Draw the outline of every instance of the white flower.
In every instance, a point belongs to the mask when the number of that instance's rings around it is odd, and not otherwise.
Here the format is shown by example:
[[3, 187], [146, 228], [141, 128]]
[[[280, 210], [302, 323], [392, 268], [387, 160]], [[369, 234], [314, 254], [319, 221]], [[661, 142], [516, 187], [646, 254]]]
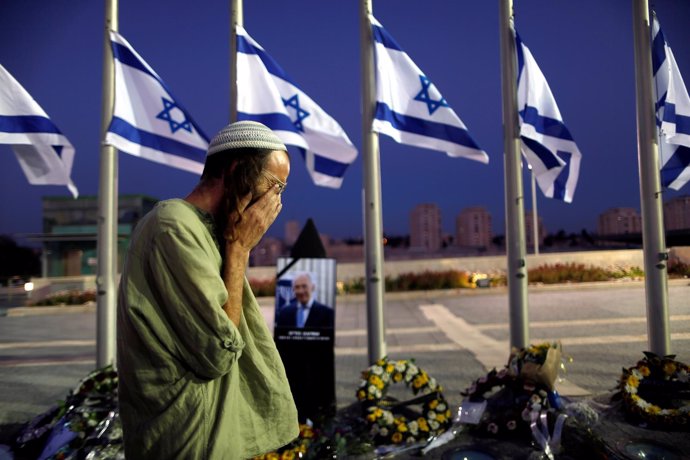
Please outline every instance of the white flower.
[[405, 371], [405, 366], [406, 368], [405, 362], [401, 360], [402, 361], [397, 361], [395, 365], [395, 370], [401, 373]]
[[427, 418], [430, 420], [435, 420], [436, 418], [436, 412], [432, 410], [427, 413]]
[[636, 404], [641, 408], [646, 410], [646, 409], [650, 407], [651, 405], [650, 403], [640, 398], [636, 400]]
[[383, 369], [381, 366], [375, 365], [373, 366], [372, 367], [372, 373], [376, 375], [380, 375], [383, 373]]
[[441, 403], [437, 405], [436, 410], [437, 412], [441, 413], [445, 412], [446, 408], [446, 407], [445, 403]]
[[432, 430], [437, 430], [440, 426], [439, 422], [438, 422], [435, 420], [430, 420], [429, 422], [429, 426], [430, 426]]
[[394, 420], [394, 416], [393, 416], [392, 412], [385, 410], [383, 412], [383, 416], [382, 416], [385, 422], [389, 425], [393, 424]]
[[644, 377], [640, 371], [636, 368], [635, 367], [632, 371], [632, 375], [638, 380], [642, 380]]
[[390, 374], [386, 373], [384, 373], [381, 375], [381, 379], [384, 383], [388, 383], [390, 379]]
[[663, 409], [660, 411], [660, 415], [669, 415], [673, 412], [671, 410], [667, 409]]
[[407, 372], [412, 374], [415, 375], [419, 373], [419, 370], [417, 366], [413, 364], [410, 364], [408, 367]]
[[406, 443], [409, 444], [413, 444], [415, 441], [414, 437], [409, 437], [406, 439]]
[[370, 385], [368, 388], [368, 393], [375, 395], [376, 395], [377, 387], [374, 385]]
[[382, 391], [380, 389], [376, 388], [375, 389], [375, 396], [377, 399], [381, 399], [382, 397]]
[[636, 387], [629, 385], [631, 384], [626, 384], [625, 387], [626, 392], [627, 392], [630, 394], [637, 394], [638, 391]]
[[432, 376], [429, 380], [428, 385], [430, 389], [431, 390], [435, 390], [437, 386], [437, 382], [436, 381]]
[[418, 423], [415, 419], [415, 421], [411, 421], [408, 425], [408, 428], [411, 434], [416, 435], [418, 431], [419, 427], [418, 428]]
[[384, 427], [380, 429], [379, 434], [384, 437], [386, 437], [388, 434], [388, 429]]

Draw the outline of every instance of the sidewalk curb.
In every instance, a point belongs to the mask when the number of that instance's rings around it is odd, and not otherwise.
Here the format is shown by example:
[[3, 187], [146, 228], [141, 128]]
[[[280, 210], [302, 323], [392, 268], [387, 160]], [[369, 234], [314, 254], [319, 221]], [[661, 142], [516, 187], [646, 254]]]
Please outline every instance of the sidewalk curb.
[[[461, 296], [488, 295], [504, 295], [508, 293], [506, 285], [501, 287], [479, 288], [463, 288], [440, 290], [426, 290], [395, 292], [385, 293], [385, 297], [395, 300], [407, 300], [432, 297], [439, 298]], [[83, 305], [37, 306], [12, 307], [0, 309], [0, 316], [15, 317], [96, 312], [96, 302], [90, 302]], [[533, 284], [528, 286], [529, 292], [539, 292], [572, 290], [584, 288], [593, 289], [606, 289], [624, 287], [645, 287], [644, 280], [616, 280], [614, 281], [550, 284]], [[336, 297], [340, 300], [354, 302], [366, 302], [366, 296], [363, 292], [356, 294], [341, 294]], [[668, 279], [668, 286], [685, 286], [690, 285], [690, 279]], [[258, 303], [263, 307], [270, 306], [274, 301], [273, 297], [266, 296], [257, 298]]]

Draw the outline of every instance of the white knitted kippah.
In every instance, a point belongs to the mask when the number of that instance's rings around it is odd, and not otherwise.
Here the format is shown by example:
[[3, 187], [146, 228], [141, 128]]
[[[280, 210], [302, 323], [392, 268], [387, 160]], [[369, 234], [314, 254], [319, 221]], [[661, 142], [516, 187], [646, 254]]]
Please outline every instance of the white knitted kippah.
[[226, 150], [242, 148], [253, 148], [288, 151], [286, 147], [280, 139], [275, 135], [271, 129], [261, 123], [253, 121], [239, 121], [230, 124], [221, 130], [211, 141], [208, 148], [207, 156]]

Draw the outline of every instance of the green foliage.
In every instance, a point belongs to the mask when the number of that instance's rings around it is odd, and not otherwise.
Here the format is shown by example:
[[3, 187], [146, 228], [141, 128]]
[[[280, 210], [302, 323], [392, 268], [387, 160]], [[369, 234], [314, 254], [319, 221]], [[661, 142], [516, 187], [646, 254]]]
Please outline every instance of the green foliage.
[[61, 291], [31, 304], [34, 306], [47, 306], [70, 305], [82, 305], [89, 302], [96, 302], [96, 294], [94, 290], [86, 291], [81, 291], [74, 290], [70, 291]]
[[528, 279], [530, 283], [537, 283], [550, 284], [574, 282], [589, 282], [606, 281], [624, 278], [639, 278], [644, 276], [644, 272], [638, 267], [619, 268], [611, 270], [582, 264], [573, 263], [545, 265], [528, 270]]

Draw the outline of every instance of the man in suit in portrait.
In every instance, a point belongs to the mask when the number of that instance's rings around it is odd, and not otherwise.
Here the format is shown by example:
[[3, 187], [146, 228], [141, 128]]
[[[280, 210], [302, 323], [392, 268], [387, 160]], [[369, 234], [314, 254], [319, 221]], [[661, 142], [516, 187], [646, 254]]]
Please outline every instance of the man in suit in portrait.
[[295, 300], [280, 310], [276, 322], [277, 326], [281, 327], [304, 328], [334, 328], [334, 310], [330, 307], [320, 303], [314, 299], [313, 293], [316, 287], [309, 273], [304, 272], [296, 275], [292, 283], [292, 287]]

